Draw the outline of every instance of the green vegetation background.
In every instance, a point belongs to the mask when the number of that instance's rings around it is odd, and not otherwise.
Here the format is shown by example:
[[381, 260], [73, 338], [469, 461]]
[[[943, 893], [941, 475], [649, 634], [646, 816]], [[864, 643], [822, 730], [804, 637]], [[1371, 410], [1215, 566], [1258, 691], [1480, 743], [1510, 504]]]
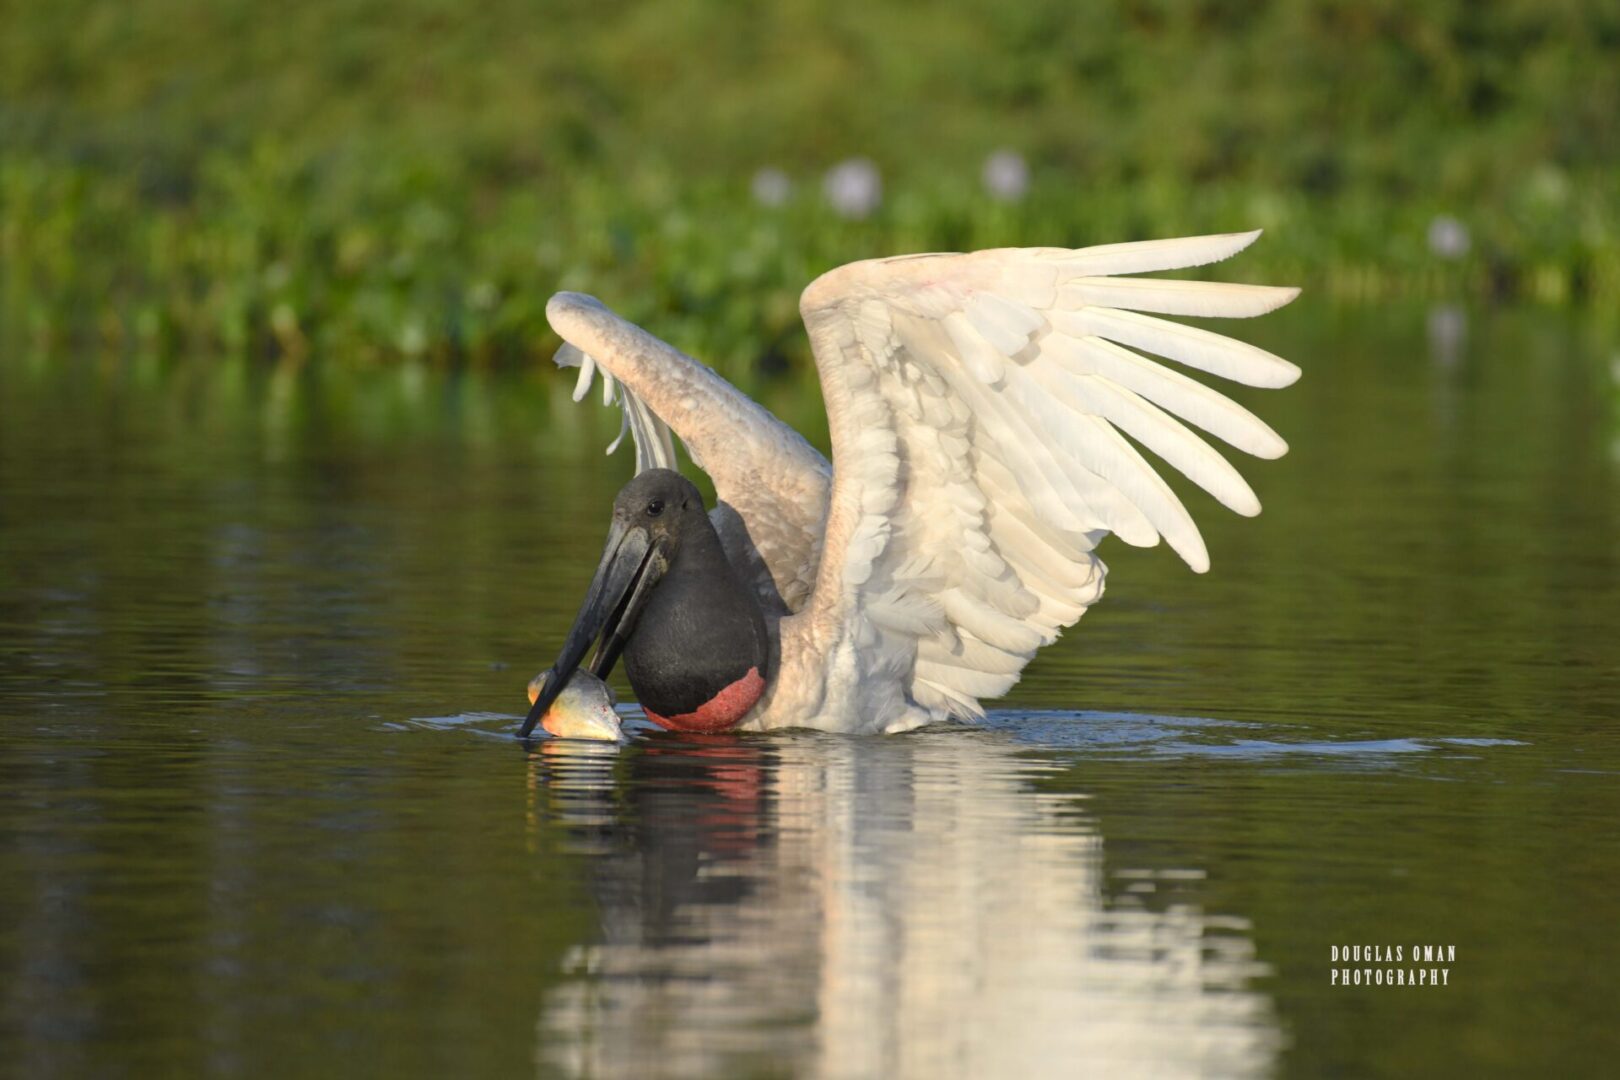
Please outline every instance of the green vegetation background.
[[[358, 363], [411, 355], [480, 363], [527, 359], [552, 348], [542, 305], [558, 287], [590, 290], [734, 375], [803, 362], [796, 294], [814, 275], [843, 261], [880, 254], [1016, 244], [1067, 245], [1264, 226], [1271, 232], [1233, 271], [1355, 301], [1402, 295], [1587, 301], [1620, 295], [1620, 5], [1569, 0], [1382, 0], [1326, 3], [1031, 0], [936, 4], [885, 2], [529, 2], [152, 0], [121, 4], [0, 0], [0, 310], [8, 334], [47, 349], [86, 336], [122, 349], [317, 352]], [[882, 170], [885, 200], [867, 219], [843, 219], [824, 203], [821, 175], [854, 155]], [[1000, 203], [979, 182], [987, 154], [1012, 148], [1030, 163], [1028, 195]], [[1429, 249], [1429, 227], [1440, 216], [1458, 220], [1470, 237], [1467, 253], [1446, 260]], [[750, 195], [750, 177], [769, 166], [795, 182], [783, 206], [763, 206]]]

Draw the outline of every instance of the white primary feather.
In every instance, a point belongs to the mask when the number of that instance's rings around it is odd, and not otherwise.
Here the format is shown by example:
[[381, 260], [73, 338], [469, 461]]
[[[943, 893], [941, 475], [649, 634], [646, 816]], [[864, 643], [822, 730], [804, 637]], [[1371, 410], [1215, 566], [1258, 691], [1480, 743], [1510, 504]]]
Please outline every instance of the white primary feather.
[[1069, 280], [1058, 292], [1058, 308], [1068, 310], [1089, 307], [1104, 307], [1187, 316], [1218, 317], [1251, 317], [1267, 313], [1292, 300], [1298, 293], [1297, 289], [1196, 281], [1174, 281], [1163, 279], [1108, 278], [1083, 277]]
[[1093, 339], [1136, 347], [1222, 377], [1248, 385], [1270, 388], [1288, 386], [1300, 376], [1298, 367], [1259, 348], [1199, 329], [1128, 311], [1093, 306], [1075, 311], [1057, 311], [1052, 314], [1053, 327], [1064, 335], [1081, 340]]
[[1261, 235], [1260, 229], [1245, 232], [1099, 245], [1077, 250], [1045, 249], [1034, 252], [1037, 257], [1060, 263], [1066, 277], [1134, 274], [1189, 268], [1224, 260], [1246, 248]]

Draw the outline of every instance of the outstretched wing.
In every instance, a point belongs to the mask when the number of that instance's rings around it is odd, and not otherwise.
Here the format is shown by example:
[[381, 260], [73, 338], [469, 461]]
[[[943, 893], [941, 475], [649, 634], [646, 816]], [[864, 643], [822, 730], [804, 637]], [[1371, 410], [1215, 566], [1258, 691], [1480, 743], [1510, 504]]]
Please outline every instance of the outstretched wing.
[[597, 370], [604, 374], [604, 400], [620, 402], [636, 446], [637, 469], [675, 466], [669, 430], [678, 435], [692, 460], [710, 476], [722, 505], [712, 515], [732, 563], [752, 570], [765, 600], [779, 599], [791, 611], [798, 611], [808, 599], [815, 580], [832, 482], [830, 464], [803, 437], [706, 366], [610, 311], [592, 296], [566, 292], [555, 295], [547, 305], [548, 322], [566, 342], [557, 363], [582, 368], [574, 398], [583, 399]]
[[1282, 387], [1297, 379], [1298, 368], [1267, 351], [1157, 315], [1248, 317], [1268, 312], [1295, 298], [1298, 289], [1116, 276], [1202, 265], [1234, 255], [1260, 235], [1253, 232], [1079, 249], [1010, 249], [865, 261], [833, 270], [810, 285], [800, 301], [823, 385], [831, 429], [835, 476], [823, 555], [808, 612], [824, 649], [849, 640], [868, 667], [910, 673], [909, 702], [865, 702], [903, 725], [918, 722], [912, 703], [932, 717], [981, 715], [979, 700], [1005, 694], [1032, 656], [1101, 596], [1105, 569], [1093, 550], [1108, 532], [1141, 547], [1165, 539], [1196, 572], [1209, 567], [1203, 539], [1181, 502], [1132, 442], [1141, 444], [1241, 515], [1258, 514], [1259, 502], [1244, 479], [1183, 420], [1259, 458], [1284, 454], [1285, 441], [1249, 411], [1145, 353], [1252, 386]]

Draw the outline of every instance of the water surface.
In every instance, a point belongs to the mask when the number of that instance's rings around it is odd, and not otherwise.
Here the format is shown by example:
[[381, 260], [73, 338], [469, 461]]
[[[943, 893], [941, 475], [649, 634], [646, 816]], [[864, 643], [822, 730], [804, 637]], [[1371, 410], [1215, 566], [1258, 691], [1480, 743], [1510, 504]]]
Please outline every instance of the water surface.
[[[611, 494], [631, 464], [599, 454], [617, 426], [594, 406], [571, 406], [551, 370], [510, 374], [10, 352], [0, 364], [0, 1035], [18, 1075], [250, 1074], [828, 1076], [1595, 1074], [1615, 1060], [1612, 1007], [1620, 997], [1620, 615], [1620, 348], [1612, 325], [1547, 313], [1329, 313], [1295, 306], [1250, 335], [1306, 368], [1295, 389], [1246, 396], [1295, 447], [1280, 463], [1243, 463], [1267, 509], [1249, 522], [1189, 494], [1214, 558], [1210, 575], [1193, 576], [1166, 551], [1107, 546], [1109, 596], [1036, 664], [985, 727], [862, 739], [807, 734], [697, 739], [643, 731], [630, 747], [519, 746], [509, 739], [529, 676], [553, 656], [596, 560]], [[1445, 987], [1333, 987], [1332, 946], [1454, 945]], [[771, 404], [819, 438], [818, 402], [802, 384], [767, 386]]]

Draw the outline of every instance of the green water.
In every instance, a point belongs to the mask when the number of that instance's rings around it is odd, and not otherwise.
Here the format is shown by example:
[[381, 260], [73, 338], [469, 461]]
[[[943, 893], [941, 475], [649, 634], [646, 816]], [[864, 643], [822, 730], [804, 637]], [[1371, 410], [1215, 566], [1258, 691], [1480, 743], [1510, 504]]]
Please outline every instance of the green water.
[[[1246, 396], [1295, 447], [1280, 463], [1244, 463], [1267, 510], [1249, 522], [1191, 496], [1215, 565], [1194, 577], [1167, 552], [1108, 546], [1108, 598], [1037, 662], [986, 728], [870, 740], [807, 735], [692, 740], [647, 733], [622, 751], [549, 745], [531, 754], [509, 739], [529, 676], [553, 657], [598, 554], [610, 495], [631, 464], [599, 454], [616, 426], [597, 406], [571, 406], [552, 371], [506, 376], [217, 360], [4, 357], [0, 378], [0, 1069], [22, 1076], [271, 1075], [1601, 1075], [1620, 1054], [1612, 1012], [1620, 996], [1620, 348], [1614, 326], [1546, 312], [1330, 312], [1298, 305], [1248, 334], [1306, 368], [1292, 390]], [[1447, 968], [1444, 987], [1333, 987], [1332, 946], [1454, 945]], [[781, 383], [765, 396], [819, 439], [815, 399]]]

